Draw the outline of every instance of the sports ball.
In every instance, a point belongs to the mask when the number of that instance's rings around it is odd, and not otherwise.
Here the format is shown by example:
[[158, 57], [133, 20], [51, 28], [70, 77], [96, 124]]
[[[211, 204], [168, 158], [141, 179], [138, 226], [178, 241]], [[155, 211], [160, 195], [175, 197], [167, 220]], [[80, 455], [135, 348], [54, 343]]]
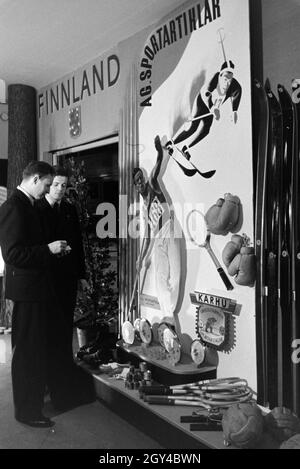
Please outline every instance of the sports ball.
[[264, 422], [262, 413], [258, 406], [254, 403], [240, 403], [230, 406], [225, 412], [222, 419], [222, 425], [225, 443], [226, 444], [231, 444], [239, 448], [255, 448], [257, 445], [262, 435], [263, 431]]
[[294, 435], [300, 432], [300, 421], [296, 414], [293, 413], [290, 409], [283, 407], [276, 407], [269, 413], [264, 417], [265, 427], [266, 429], [277, 441], [282, 442], [288, 439]]
[[296, 434], [290, 438], [282, 443], [280, 446], [280, 449], [300, 449], [300, 434]]

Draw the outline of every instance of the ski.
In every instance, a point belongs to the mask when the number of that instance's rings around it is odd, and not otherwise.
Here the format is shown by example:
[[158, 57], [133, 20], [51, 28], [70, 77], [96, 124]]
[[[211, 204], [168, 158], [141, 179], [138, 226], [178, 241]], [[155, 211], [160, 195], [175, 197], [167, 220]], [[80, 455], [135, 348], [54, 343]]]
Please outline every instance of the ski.
[[278, 85], [278, 92], [283, 120], [283, 142], [281, 187], [282, 195], [282, 206], [281, 210], [282, 216], [280, 221], [281, 225], [280, 269], [280, 277], [281, 333], [281, 337], [282, 383], [280, 383], [282, 391], [282, 400], [279, 404], [289, 408], [292, 407], [292, 383], [291, 338], [292, 312], [293, 303], [292, 298], [292, 238], [293, 234], [292, 219], [292, 192], [293, 180], [292, 176], [293, 156], [293, 134], [295, 113], [291, 97], [287, 91], [282, 85]]
[[266, 348], [267, 340], [267, 335], [265, 309], [265, 238], [264, 234], [265, 228], [266, 206], [266, 177], [267, 167], [268, 145], [269, 111], [269, 106], [266, 92], [261, 83], [255, 80], [254, 85], [255, 91], [255, 95], [258, 104], [254, 122], [257, 138], [255, 142], [254, 155], [254, 164], [256, 169], [255, 192], [255, 220], [254, 227], [256, 263], [256, 278], [255, 297], [256, 319], [256, 342], [257, 364], [257, 400], [259, 404], [267, 405], [267, 391], [268, 387], [267, 376], [267, 352]]
[[266, 185], [266, 208], [265, 253], [265, 308], [267, 332], [267, 365], [268, 381], [267, 397], [270, 408], [275, 408], [278, 404], [279, 391], [278, 387], [279, 379], [279, 355], [278, 348], [279, 346], [278, 335], [281, 330], [278, 326], [280, 318], [279, 275], [279, 261], [280, 257], [279, 253], [280, 239], [280, 209], [281, 197], [279, 181], [280, 182], [282, 154], [282, 115], [280, 106], [277, 99], [271, 90], [269, 82], [267, 82], [265, 86], [267, 94], [269, 108], [268, 149], [267, 174]]
[[[293, 293], [292, 298], [292, 328], [291, 335], [292, 381], [292, 410], [298, 415], [300, 415], [300, 365], [296, 357], [293, 356], [294, 350], [299, 347], [298, 342], [300, 338], [300, 253], [300, 219], [299, 210], [300, 184], [299, 180], [300, 176], [300, 131], [299, 127], [300, 121], [300, 104], [299, 99], [294, 99], [293, 104], [295, 111], [293, 143], [293, 174], [292, 197], [292, 226], [293, 230], [292, 239], [292, 289]], [[299, 94], [300, 85], [297, 80], [294, 80], [292, 87], [294, 97]]]

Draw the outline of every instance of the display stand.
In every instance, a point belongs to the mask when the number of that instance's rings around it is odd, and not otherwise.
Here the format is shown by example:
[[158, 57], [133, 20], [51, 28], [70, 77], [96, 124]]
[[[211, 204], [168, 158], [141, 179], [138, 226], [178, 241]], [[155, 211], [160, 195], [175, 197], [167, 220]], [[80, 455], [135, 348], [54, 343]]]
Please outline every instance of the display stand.
[[165, 359], [161, 353], [161, 346], [155, 342], [149, 345], [138, 342], [131, 345], [126, 344], [122, 339], [117, 342], [117, 348], [118, 360], [124, 363], [130, 363], [137, 366], [141, 361], [145, 361], [150, 367], [153, 379], [161, 384], [170, 385], [182, 384], [202, 380], [216, 378], [216, 365], [205, 362], [200, 366], [196, 365], [187, 354], [182, 353], [180, 362], [174, 365], [169, 361], [167, 355]]

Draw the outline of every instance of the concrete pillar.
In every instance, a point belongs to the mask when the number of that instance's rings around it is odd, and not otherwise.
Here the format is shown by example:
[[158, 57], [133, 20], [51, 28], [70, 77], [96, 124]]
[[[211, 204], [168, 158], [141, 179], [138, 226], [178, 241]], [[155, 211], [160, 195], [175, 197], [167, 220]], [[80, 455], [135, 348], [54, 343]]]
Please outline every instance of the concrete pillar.
[[37, 160], [37, 143], [36, 120], [36, 90], [30, 86], [19, 84], [8, 85], [8, 102], [9, 116], [8, 139], [8, 182], [7, 180], [8, 197], [12, 191], [20, 182], [23, 169], [31, 160]]

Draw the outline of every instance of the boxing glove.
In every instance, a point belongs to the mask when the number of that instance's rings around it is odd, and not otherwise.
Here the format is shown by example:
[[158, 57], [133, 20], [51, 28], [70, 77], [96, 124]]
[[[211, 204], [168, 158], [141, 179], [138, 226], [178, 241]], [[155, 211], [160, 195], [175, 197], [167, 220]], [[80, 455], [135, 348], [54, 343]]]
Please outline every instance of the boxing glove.
[[225, 247], [222, 254], [222, 258], [230, 276], [235, 276], [235, 281], [238, 285], [247, 286], [253, 286], [255, 282], [256, 272], [256, 264], [255, 260], [254, 247], [242, 246], [243, 240], [241, 236], [237, 235], [233, 235], [231, 240]]
[[235, 233], [240, 230], [242, 222], [242, 207], [239, 198], [229, 193], [224, 195], [224, 200], [223, 198], [219, 198], [216, 203], [206, 212], [205, 218], [207, 225], [208, 230], [213, 234], [222, 235], [226, 235], [230, 232]]
[[242, 247], [240, 253], [237, 257], [240, 256], [238, 269], [237, 274], [235, 278], [235, 282], [239, 285], [252, 287], [254, 285], [256, 277], [256, 267], [255, 256], [253, 247]]
[[242, 236], [238, 235], [234, 235], [231, 237], [231, 241], [227, 243], [223, 250], [222, 255], [222, 259], [226, 267], [227, 268], [228, 268], [235, 257], [240, 251], [243, 244], [243, 240]]

